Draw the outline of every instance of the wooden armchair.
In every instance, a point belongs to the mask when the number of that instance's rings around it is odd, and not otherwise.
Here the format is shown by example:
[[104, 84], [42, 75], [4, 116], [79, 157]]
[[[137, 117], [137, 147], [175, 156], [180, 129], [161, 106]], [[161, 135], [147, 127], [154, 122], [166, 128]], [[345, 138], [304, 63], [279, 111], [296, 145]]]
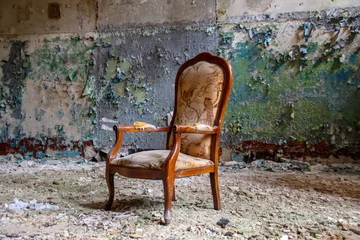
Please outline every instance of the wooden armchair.
[[[218, 153], [221, 127], [232, 84], [232, 74], [231, 67], [226, 60], [208, 53], [202, 53], [183, 64], [178, 71], [176, 78], [175, 91], [175, 103], [173, 116], [170, 126], [154, 128], [154, 127], [130, 125], [115, 125], [116, 142], [106, 158], [106, 178], [109, 191], [109, 198], [104, 209], [110, 210], [114, 199], [114, 177], [115, 173], [131, 178], [156, 179], [163, 181], [165, 204], [164, 218], [166, 226], [170, 223], [172, 202], [175, 198], [175, 187], [174, 182], [175, 178], [210, 173], [210, 177], [214, 206], [217, 211], [221, 208], [218, 180]], [[167, 132], [166, 150], [154, 150], [135, 153], [121, 158], [116, 157], [122, 143], [123, 132]]]

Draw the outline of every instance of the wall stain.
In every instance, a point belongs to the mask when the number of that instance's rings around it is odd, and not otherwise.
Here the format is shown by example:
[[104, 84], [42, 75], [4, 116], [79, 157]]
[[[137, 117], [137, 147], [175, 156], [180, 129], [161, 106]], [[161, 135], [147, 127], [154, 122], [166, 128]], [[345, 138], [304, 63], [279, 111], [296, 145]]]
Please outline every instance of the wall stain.
[[4, 111], [11, 110], [11, 116], [15, 119], [21, 119], [24, 117], [21, 111], [22, 97], [22, 93], [25, 86], [25, 80], [28, 75], [30, 71], [31, 67], [25, 52], [26, 42], [14, 41], [12, 45], [10, 52], [9, 58], [2, 67], [3, 76], [1, 80], [1, 93], [0, 97], [1, 105], [0, 111]]
[[93, 140], [83, 141], [69, 141], [62, 137], [55, 138], [55, 137], [50, 138], [46, 138], [41, 139], [29, 138], [23, 138], [20, 140], [10, 140], [7, 142], [0, 142], [0, 155], [4, 155], [9, 153], [13, 154], [18, 153], [22, 154], [28, 158], [36, 158], [47, 157], [51, 156], [56, 157], [85, 156], [85, 148], [89, 146], [93, 146]]
[[260, 12], [264, 12], [271, 7], [271, 2], [272, 4], [273, 0], [246, 0], [247, 7], [252, 10], [258, 11]]
[[25, 4], [17, 4], [16, 7], [16, 16], [17, 22], [22, 23], [24, 21], [29, 21], [31, 17], [32, 13], [31, 8], [32, 10], [32, 2], [28, 2]]

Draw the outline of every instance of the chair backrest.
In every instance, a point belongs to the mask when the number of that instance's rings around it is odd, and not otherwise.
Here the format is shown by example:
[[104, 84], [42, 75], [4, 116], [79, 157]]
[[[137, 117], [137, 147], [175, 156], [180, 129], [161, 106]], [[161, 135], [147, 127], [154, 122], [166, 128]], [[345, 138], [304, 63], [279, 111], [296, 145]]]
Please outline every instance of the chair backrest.
[[[194, 58], [189, 60], [182, 65], [178, 71], [176, 78], [175, 89], [175, 104], [173, 118], [171, 122], [171, 126], [176, 125], [188, 125], [192, 126], [196, 123], [221, 127], [232, 83], [232, 74], [231, 67], [225, 59], [215, 56], [210, 53], [201, 53]], [[207, 159], [211, 159], [211, 149], [214, 139], [211, 135], [195, 134], [183, 134], [181, 144], [181, 152], [193, 156]], [[172, 147], [172, 136], [168, 135], [168, 148]], [[214, 141], [219, 140], [219, 135], [217, 135]]]

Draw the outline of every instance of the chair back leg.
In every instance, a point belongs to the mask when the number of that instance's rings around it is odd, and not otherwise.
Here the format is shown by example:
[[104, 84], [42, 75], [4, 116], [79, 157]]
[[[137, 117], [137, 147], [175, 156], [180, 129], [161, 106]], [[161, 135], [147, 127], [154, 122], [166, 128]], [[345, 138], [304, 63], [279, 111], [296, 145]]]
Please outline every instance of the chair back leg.
[[221, 209], [220, 194], [218, 182], [218, 172], [217, 170], [214, 172], [210, 173], [210, 179], [212, 192], [214, 207], [215, 210], [219, 210]]

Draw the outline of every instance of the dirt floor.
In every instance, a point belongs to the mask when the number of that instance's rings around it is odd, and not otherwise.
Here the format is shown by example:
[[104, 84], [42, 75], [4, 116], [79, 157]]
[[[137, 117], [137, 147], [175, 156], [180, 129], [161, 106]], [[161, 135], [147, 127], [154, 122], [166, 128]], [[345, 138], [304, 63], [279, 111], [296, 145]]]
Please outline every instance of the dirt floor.
[[360, 239], [360, 165], [315, 165], [306, 170], [287, 164], [270, 163], [266, 161], [257, 161], [251, 164], [228, 164], [220, 168], [220, 184], [222, 204], [222, 210], [217, 211], [213, 209], [209, 177], [206, 175], [176, 180], [177, 201], [173, 205], [173, 220], [169, 226], [163, 226], [161, 222], [163, 207], [162, 182], [124, 178], [119, 176], [115, 180], [116, 196], [112, 211], [106, 212], [102, 208], [108, 193], [104, 176], [105, 168], [104, 162], [96, 163], [87, 161], [81, 158], [49, 159], [44, 162], [22, 161], [13, 156], [2, 156], [0, 162], [0, 239], [162, 239], [282, 239]]

